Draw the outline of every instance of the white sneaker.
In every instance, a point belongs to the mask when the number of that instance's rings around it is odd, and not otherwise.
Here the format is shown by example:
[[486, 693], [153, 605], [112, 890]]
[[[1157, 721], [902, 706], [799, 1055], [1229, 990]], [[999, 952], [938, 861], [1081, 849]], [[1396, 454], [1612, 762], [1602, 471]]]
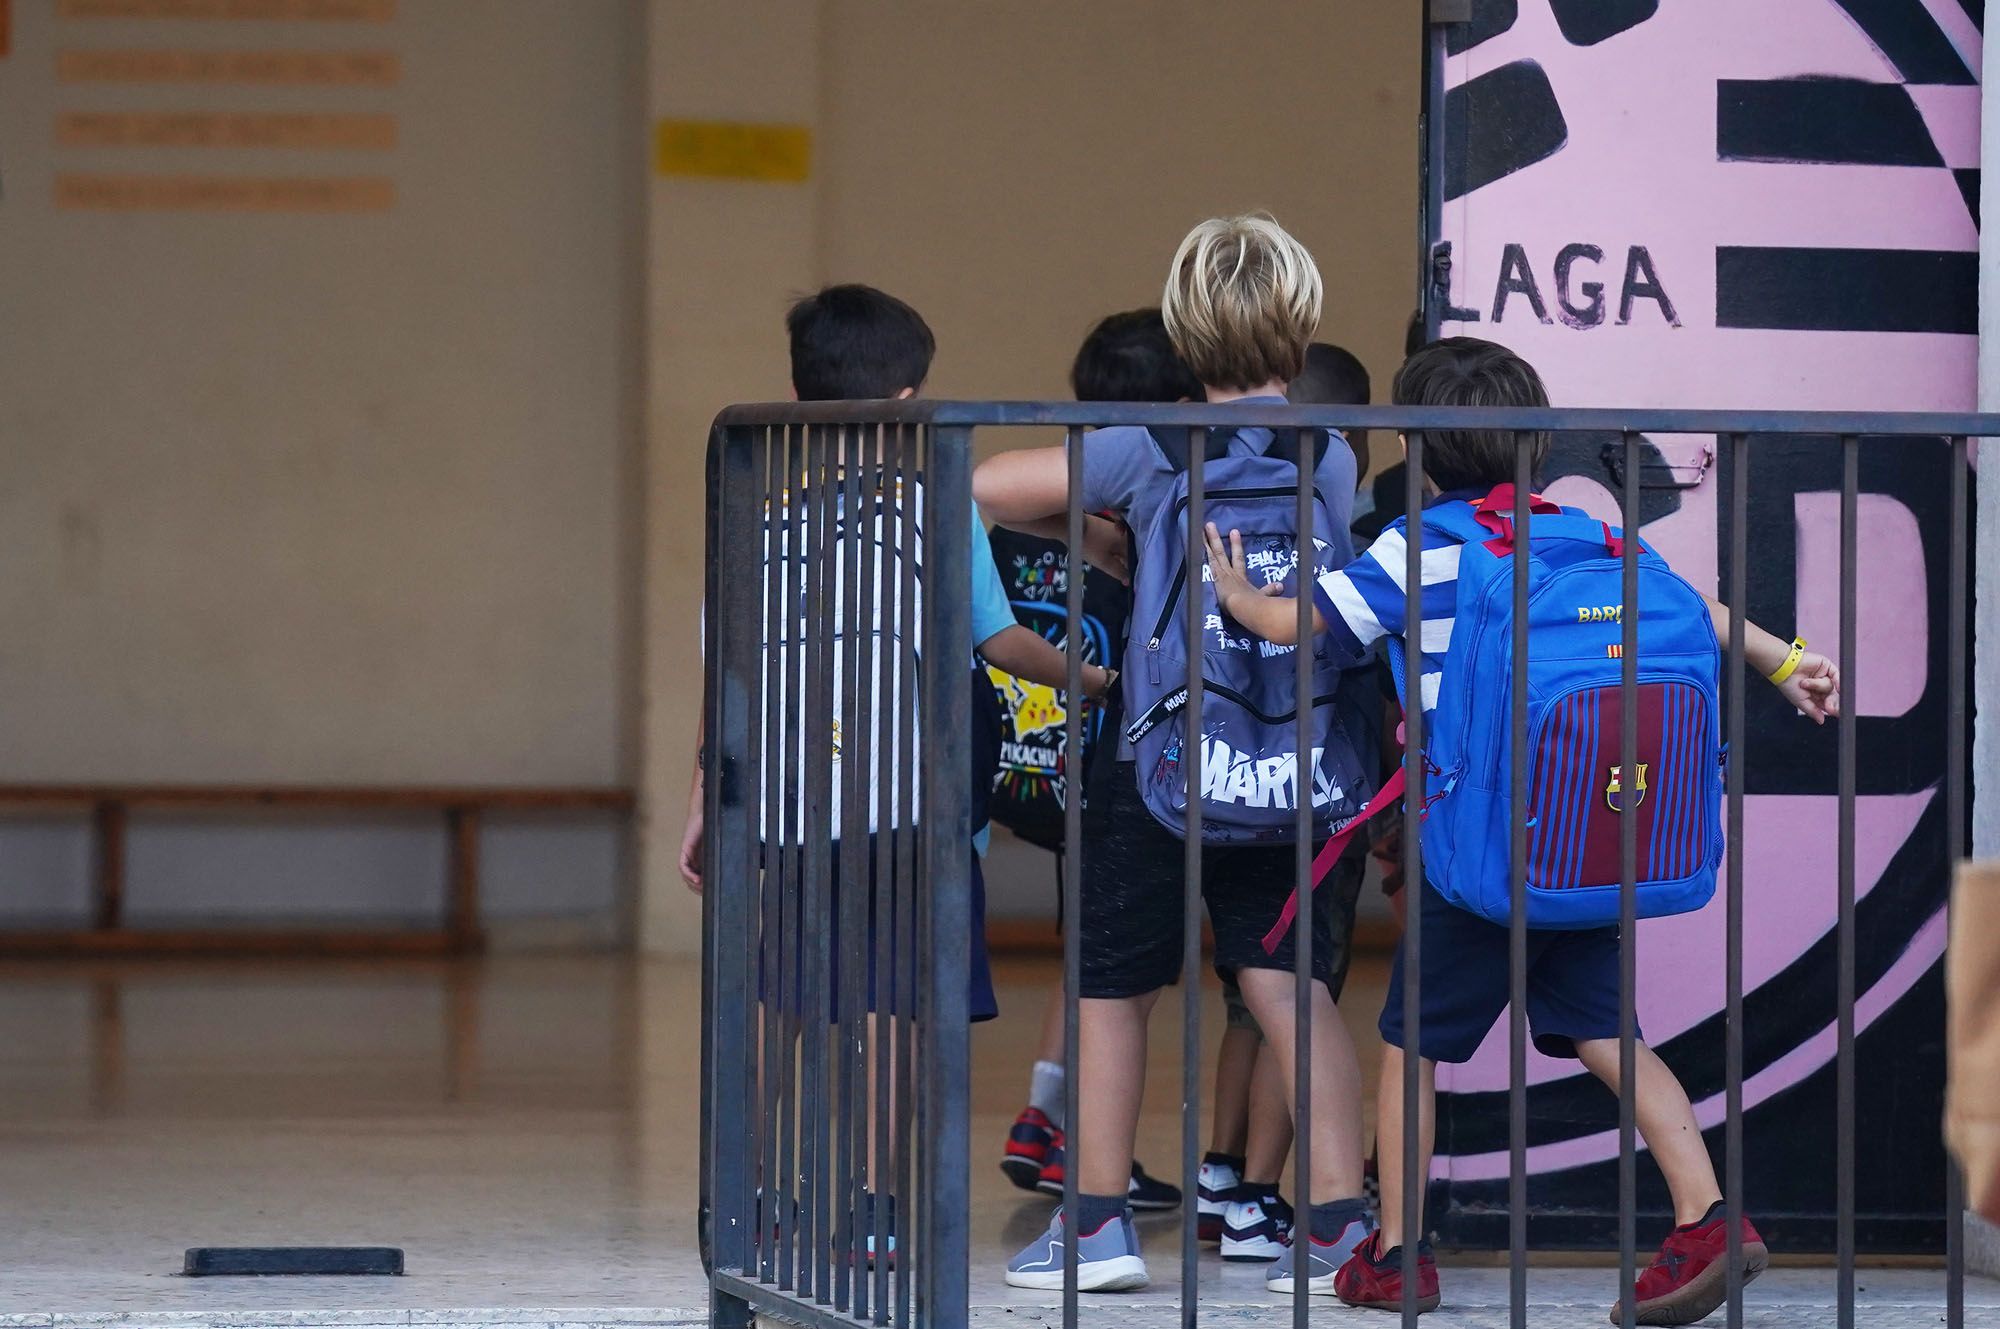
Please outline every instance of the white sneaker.
[[1200, 1166], [1197, 1182], [1198, 1239], [1204, 1242], [1217, 1242], [1223, 1238], [1226, 1212], [1231, 1196], [1242, 1180], [1235, 1168], [1225, 1164], [1205, 1161]]
[[1265, 1262], [1279, 1260], [1291, 1245], [1293, 1214], [1291, 1206], [1274, 1193], [1253, 1198], [1232, 1200], [1226, 1207], [1221, 1244], [1221, 1256], [1226, 1262]]

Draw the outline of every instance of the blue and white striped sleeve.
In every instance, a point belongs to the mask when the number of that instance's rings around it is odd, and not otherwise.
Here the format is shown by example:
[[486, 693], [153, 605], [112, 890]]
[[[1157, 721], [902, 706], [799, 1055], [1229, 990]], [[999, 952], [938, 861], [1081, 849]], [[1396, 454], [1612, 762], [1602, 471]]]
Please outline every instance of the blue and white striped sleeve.
[[[1314, 602], [1338, 645], [1356, 653], [1385, 636], [1403, 636], [1407, 629], [1406, 598], [1407, 544], [1401, 528], [1387, 528], [1369, 549], [1345, 567], [1320, 577], [1314, 588]], [[1448, 638], [1455, 609], [1457, 568], [1462, 546], [1449, 542], [1422, 549], [1420, 612], [1423, 624], [1421, 650], [1432, 651], [1440, 631]]]

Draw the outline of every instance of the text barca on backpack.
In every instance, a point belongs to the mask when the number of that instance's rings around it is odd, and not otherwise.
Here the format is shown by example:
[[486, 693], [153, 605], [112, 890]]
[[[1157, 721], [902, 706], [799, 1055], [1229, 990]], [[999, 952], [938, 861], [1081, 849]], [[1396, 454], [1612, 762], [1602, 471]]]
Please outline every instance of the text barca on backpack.
[[[1122, 678], [1137, 778], [1146, 807], [1169, 831], [1188, 834], [1185, 726], [1189, 676], [1185, 614], [1195, 608], [1204, 621], [1201, 788], [1197, 832], [1206, 844], [1289, 842], [1296, 836], [1298, 774], [1294, 651], [1239, 632], [1220, 615], [1205, 560], [1200, 586], [1187, 594], [1187, 478], [1184, 449], [1153, 438], [1176, 475], [1167, 501], [1146, 530], [1136, 565], [1132, 619]], [[1315, 466], [1331, 440], [1325, 431], [1209, 430], [1202, 469], [1206, 519], [1224, 531], [1241, 531], [1250, 575], [1274, 584], [1290, 581], [1298, 561], [1297, 485], [1299, 465]], [[1316, 836], [1355, 813], [1368, 793], [1371, 772], [1337, 713], [1342, 671], [1322, 644], [1313, 646], [1310, 775], [1312, 818]], [[1309, 576], [1333, 570], [1336, 528], [1323, 496], [1314, 489]], [[1313, 441], [1310, 460], [1302, 461], [1301, 438]]]
[[[1620, 919], [1621, 822], [1636, 818], [1638, 918], [1698, 910], [1712, 897], [1721, 856], [1724, 749], [1719, 738], [1719, 649], [1707, 601], [1643, 542], [1638, 560], [1637, 759], [1632, 773], [1622, 769], [1623, 534], [1607, 524], [1536, 498], [1529, 538], [1527, 900], [1528, 924], [1536, 929], [1588, 928]], [[1499, 923], [1511, 918], [1510, 756], [1514, 578], [1513, 486], [1507, 484], [1477, 503], [1443, 503], [1423, 514], [1424, 538], [1461, 541], [1455, 625], [1426, 742], [1428, 811], [1421, 831], [1425, 876], [1451, 903]], [[1403, 656], [1390, 654], [1401, 687]]]

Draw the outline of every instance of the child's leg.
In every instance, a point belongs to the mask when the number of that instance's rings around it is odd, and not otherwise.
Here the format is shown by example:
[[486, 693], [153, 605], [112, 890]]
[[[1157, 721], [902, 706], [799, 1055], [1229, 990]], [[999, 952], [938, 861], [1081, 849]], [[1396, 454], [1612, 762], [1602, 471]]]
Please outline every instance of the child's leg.
[[[1362, 1193], [1360, 1074], [1352, 1039], [1325, 985], [1312, 983], [1312, 1120], [1307, 1124], [1312, 1146], [1311, 1191], [1301, 1202], [1311, 1204], [1359, 1197]], [[1297, 1089], [1294, 974], [1281, 970], [1248, 968], [1238, 971], [1238, 980], [1279, 1067], [1287, 1103], [1295, 1100]]]
[[1249, 1092], [1244, 1181], [1277, 1185], [1293, 1140], [1292, 1105], [1286, 1098], [1284, 1075], [1276, 1056], [1268, 1046], [1259, 1045]]
[[1067, 1165], [1077, 1168], [1079, 1194], [1123, 1197], [1129, 1185], [1145, 1076], [1148, 1019], [1158, 995], [1157, 990], [1138, 997], [1111, 999], [1083, 999], [1079, 1004], [1079, 1119], [1069, 1134]]
[[[1382, 1250], [1389, 1250], [1404, 1243], [1404, 1227], [1405, 1087], [1404, 1051], [1387, 1045], [1382, 1062], [1377, 1114], [1378, 1166], [1381, 1195], [1380, 1224]], [[1412, 1183], [1422, 1190], [1429, 1173], [1434, 1146], [1435, 1122], [1435, 1061], [1419, 1059], [1418, 1145], [1419, 1169]]]
[[1231, 1023], [1225, 1030], [1219, 1043], [1216, 1062], [1211, 1152], [1233, 1158], [1242, 1158], [1246, 1153], [1252, 1097], [1252, 1079], [1257, 1066], [1261, 1036], [1256, 1028]]
[[[1673, 1198], [1677, 1225], [1698, 1223], [1721, 1197], [1713, 1165], [1686, 1093], [1670, 1069], [1644, 1042], [1637, 1042], [1634, 1049], [1634, 1109], [1637, 1129], [1664, 1175]], [[1574, 1047], [1581, 1063], [1615, 1093], [1619, 1093], [1619, 1042], [1615, 1039], [1579, 1040]]]

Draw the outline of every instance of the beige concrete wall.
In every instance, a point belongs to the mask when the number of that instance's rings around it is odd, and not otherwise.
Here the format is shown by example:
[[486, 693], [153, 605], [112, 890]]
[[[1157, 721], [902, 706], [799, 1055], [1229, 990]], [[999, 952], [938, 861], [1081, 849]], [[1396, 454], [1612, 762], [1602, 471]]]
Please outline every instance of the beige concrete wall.
[[[0, 780], [617, 782], [633, 777], [636, 649], [636, 514], [629, 501], [639, 433], [638, 12], [623, 0], [405, 0], [386, 24], [68, 19], [51, 3], [15, 4], [12, 50], [0, 66], [0, 698]], [[381, 178], [395, 193], [387, 211], [340, 214], [58, 210], [55, 177], [70, 173]], [[57, 145], [58, 115], [101, 111], [320, 112], [393, 116], [397, 139], [388, 151]], [[58, 82], [58, 52], [101, 48], [382, 51], [400, 63], [393, 86], [270, 86]]]
[[[1191, 223], [1215, 212], [1268, 208], [1309, 243], [1328, 279], [1327, 337], [1356, 349], [1383, 383], [1394, 368], [1414, 296], [1415, 169], [1420, 7], [1416, 0], [1320, 5], [1254, 0], [1220, 6], [1185, 0], [1008, 0], [984, 5], [908, 0], [660, 0], [650, 15], [650, 103], [654, 116], [787, 122], [813, 127], [815, 168], [807, 184], [655, 179], [649, 228], [649, 471], [645, 787], [649, 812], [642, 847], [645, 937], [656, 948], [694, 948], [698, 913], [674, 872], [699, 695], [695, 608], [699, 601], [700, 461], [707, 420], [727, 402], [788, 393], [781, 319], [786, 296], [834, 279], [872, 282], [912, 301], [935, 327], [941, 347], [929, 390], [937, 396], [1063, 396], [1074, 345], [1103, 312], [1155, 302], [1172, 248]], [[996, 911], [1048, 907], [1046, 859], [996, 859]]]

